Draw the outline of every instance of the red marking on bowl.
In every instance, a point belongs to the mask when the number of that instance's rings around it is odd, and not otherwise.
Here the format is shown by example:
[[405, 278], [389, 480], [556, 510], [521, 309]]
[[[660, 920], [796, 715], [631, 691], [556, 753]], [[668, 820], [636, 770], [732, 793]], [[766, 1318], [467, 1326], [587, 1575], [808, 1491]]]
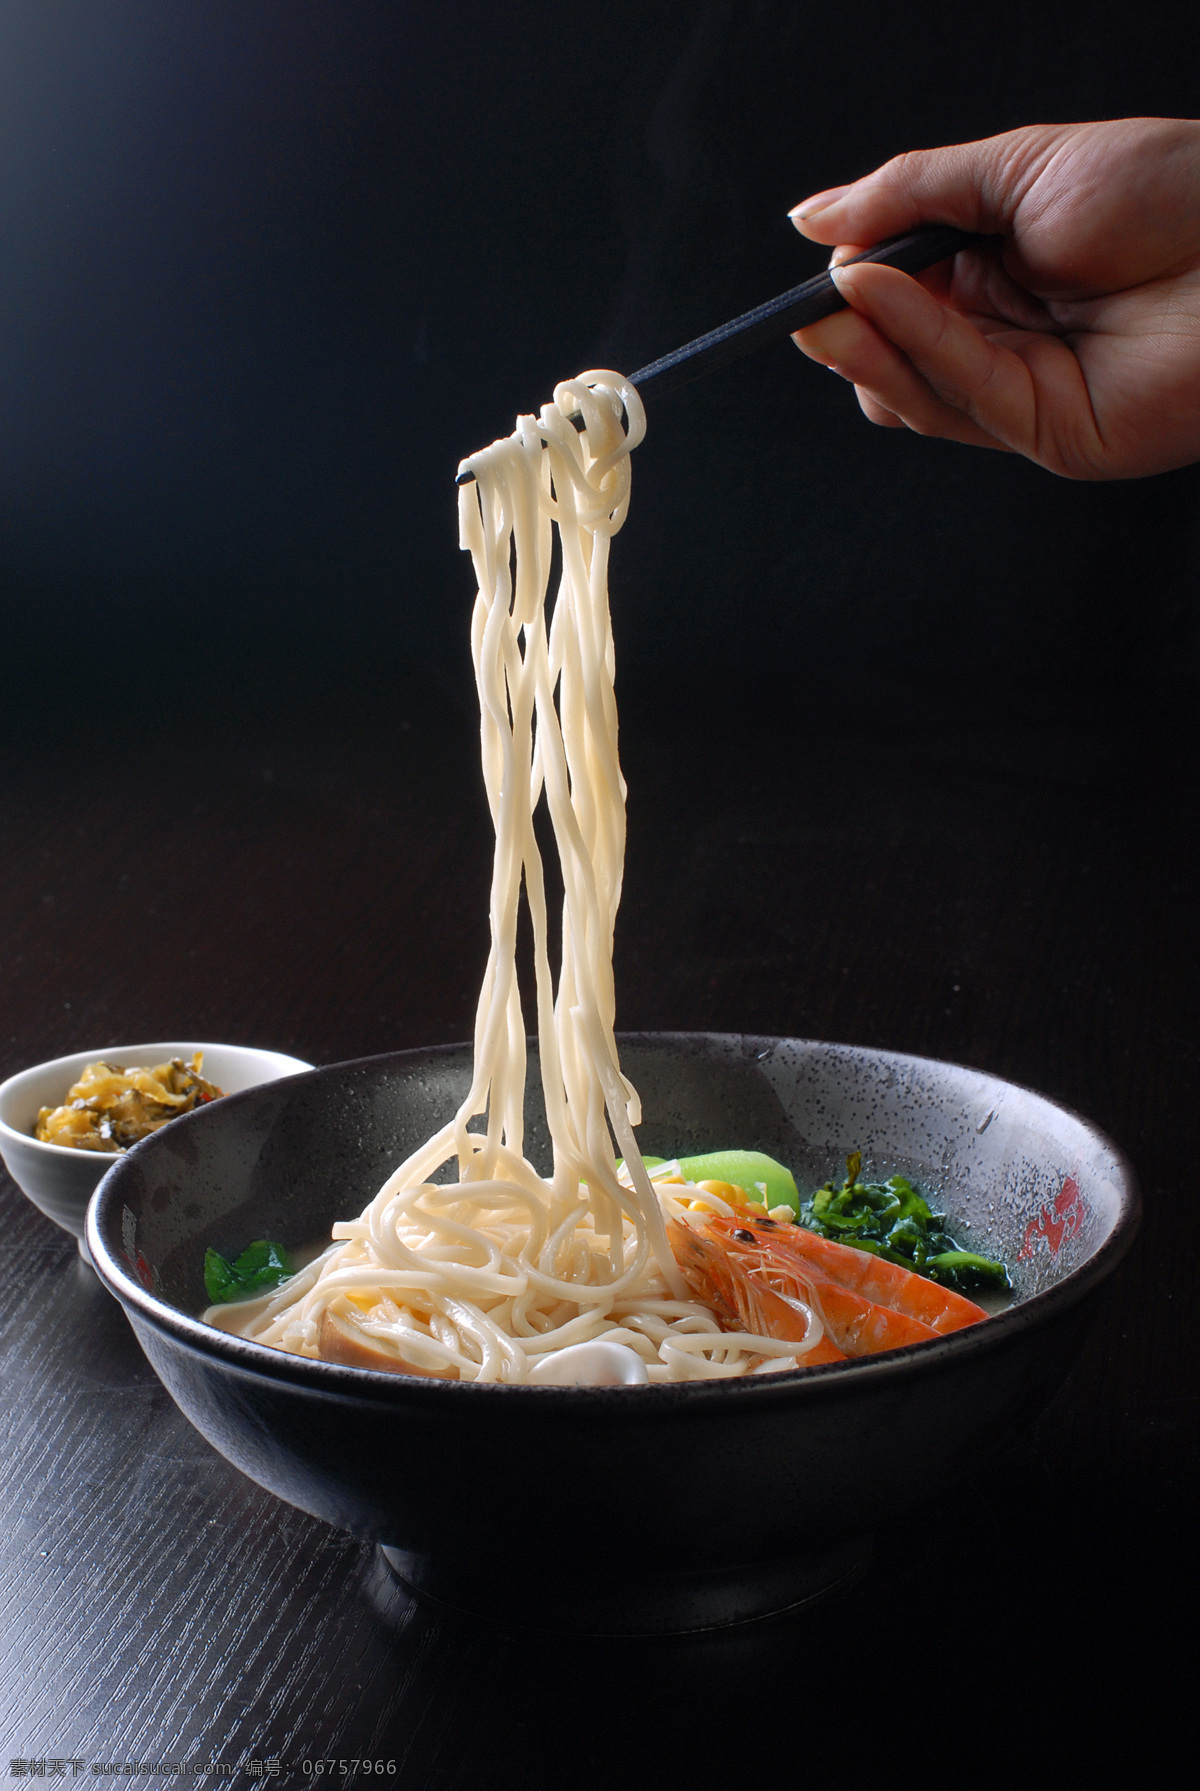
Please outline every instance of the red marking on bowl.
[[147, 1291], [156, 1292], [157, 1284], [157, 1277], [154, 1269], [141, 1252], [137, 1250], [133, 1256], [123, 1251], [124, 1258], [130, 1268]]
[[1051, 1203], [1047, 1203], [1027, 1225], [1018, 1259], [1022, 1261], [1030, 1259], [1039, 1238], [1045, 1238], [1052, 1256], [1057, 1256], [1062, 1244], [1080, 1231], [1084, 1223], [1085, 1211], [1078, 1186], [1072, 1177], [1066, 1177], [1059, 1193]]

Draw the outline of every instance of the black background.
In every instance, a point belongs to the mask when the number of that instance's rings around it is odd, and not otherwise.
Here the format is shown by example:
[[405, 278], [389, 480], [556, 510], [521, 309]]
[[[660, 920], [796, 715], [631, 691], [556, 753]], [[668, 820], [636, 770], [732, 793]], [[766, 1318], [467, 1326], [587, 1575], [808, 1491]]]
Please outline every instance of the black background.
[[[1002, 16], [953, 4], [804, 6], [788, 0], [562, 8], [534, 5], [45, 0], [4, 6], [1, 68], [0, 563], [12, 624], [4, 678], [20, 699], [33, 663], [76, 699], [115, 678], [124, 704], [142, 704], [151, 670], [194, 685], [300, 677], [319, 654], [322, 679], [384, 701], [396, 673], [461, 685], [468, 574], [457, 558], [450, 479], [457, 461], [586, 365], [630, 369], [817, 269], [823, 257], [792, 230], [785, 209], [810, 191], [865, 171], [899, 149], [990, 134], [1024, 121], [1195, 112], [1200, 51], [1193, 9], [1167, 23], [1166, 9], [1018, 2]], [[1013, 684], [1079, 690], [1195, 674], [1195, 470], [1118, 486], [1071, 485], [1011, 459], [866, 429], [849, 394], [787, 344], [657, 405], [615, 583], [625, 688], [697, 683], [733, 698], [830, 707], [847, 693], [1012, 706]]]
[[[801, 1620], [703, 1648], [548, 1649], [413, 1618], [390, 1638], [369, 1613], [364, 1551], [257, 1493], [188, 1431], [62, 1240], [10, 1187], [0, 1354], [14, 1394], [1, 1482], [9, 1543], [3, 1590], [26, 1620], [5, 1659], [9, 1752], [129, 1759], [375, 1751], [415, 1786], [705, 1779], [746, 1785], [779, 1748], [824, 1784], [949, 1771], [1033, 1783], [1046, 1761], [1165, 1765], [1185, 1647], [1175, 1635], [1194, 1565], [1196, 961], [1197, 468], [1124, 485], [1070, 485], [1019, 461], [868, 427], [847, 390], [784, 343], [654, 406], [612, 575], [631, 839], [617, 957], [620, 1024], [818, 1035], [970, 1061], [1061, 1097], [1104, 1125], [1135, 1160], [1148, 1205], [1136, 1255], [1097, 1302], [1098, 1328], [1066, 1391], [1016, 1454], [887, 1527], [866, 1584]], [[5, 0], [0, 6], [0, 1069], [136, 1037], [212, 1037], [276, 1046], [318, 1062], [468, 1036], [484, 946], [487, 855], [466, 637], [472, 582], [456, 544], [454, 466], [586, 366], [631, 368], [816, 270], [823, 257], [785, 219], [788, 206], [899, 151], [1045, 120], [1200, 112], [1197, 13], [1153, 5], [745, 4], [335, 4], [301, 0]]]

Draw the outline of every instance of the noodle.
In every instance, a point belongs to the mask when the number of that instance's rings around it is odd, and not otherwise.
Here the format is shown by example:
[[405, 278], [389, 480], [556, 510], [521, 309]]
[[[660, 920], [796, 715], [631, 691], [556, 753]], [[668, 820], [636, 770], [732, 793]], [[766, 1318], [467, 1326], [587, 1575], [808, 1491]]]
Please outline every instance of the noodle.
[[[631, 450], [645, 434], [644, 411], [635, 389], [616, 373], [592, 372], [560, 385], [538, 417], [522, 416], [513, 435], [468, 458], [460, 494], [460, 543], [471, 555], [478, 585], [470, 638], [480, 701], [483, 774], [495, 832], [490, 908], [491, 944], [475, 1018], [473, 1083], [456, 1116], [394, 1171], [358, 1220], [334, 1225], [332, 1246], [269, 1296], [207, 1311], [207, 1321], [303, 1357], [327, 1353], [330, 1337], [382, 1353], [379, 1365], [482, 1382], [524, 1382], [555, 1352], [584, 1342], [618, 1343], [642, 1360], [649, 1381], [732, 1376], [794, 1362], [822, 1336], [815, 1314], [802, 1344], [723, 1330], [711, 1310], [691, 1297], [668, 1243], [666, 1218], [687, 1219], [688, 1201], [653, 1187], [633, 1137], [641, 1109], [616, 1055], [612, 953], [625, 849], [625, 785], [618, 760], [613, 647], [607, 589], [609, 543], [628, 513]], [[532, 922], [541, 1077], [553, 1156], [553, 1177], [543, 1180], [522, 1154], [527, 1035], [515, 968], [521, 885]], [[544, 794], [556, 842], [564, 890], [557, 990], [551, 970], [543, 863], [534, 832], [534, 811]], [[557, 593], [547, 621], [555, 532], [559, 545]], [[438, 1185], [429, 1179], [453, 1157], [459, 1179]]]

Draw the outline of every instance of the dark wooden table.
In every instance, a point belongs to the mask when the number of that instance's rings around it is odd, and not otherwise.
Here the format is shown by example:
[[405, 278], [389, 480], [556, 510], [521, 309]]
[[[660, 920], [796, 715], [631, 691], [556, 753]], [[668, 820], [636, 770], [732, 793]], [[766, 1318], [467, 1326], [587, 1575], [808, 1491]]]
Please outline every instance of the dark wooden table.
[[[1191, 716], [1162, 694], [1025, 694], [1019, 704], [977, 692], [951, 715], [933, 694], [817, 721], [813, 709], [627, 704], [623, 749], [630, 786], [630, 844], [617, 965], [621, 1024], [814, 1035], [962, 1059], [1042, 1089], [1095, 1118], [1134, 1159], [1147, 1217], [1134, 1256], [1096, 1302], [1097, 1327], [1063, 1394], [1013, 1453], [884, 1529], [866, 1577], [808, 1612], [740, 1632], [676, 1642], [546, 1642], [448, 1621], [380, 1583], [370, 1549], [277, 1502], [230, 1468], [182, 1419], [144, 1361], [124, 1319], [63, 1235], [4, 1184], [0, 1284], [5, 1440], [0, 1462], [3, 1760], [65, 1763], [225, 1763], [243, 1784], [267, 1761], [293, 1786], [316, 1758], [393, 1762], [404, 1786], [760, 1784], [771, 1756], [791, 1760], [790, 1783], [863, 1785], [881, 1770], [1027, 1782], [1038, 1747], [1107, 1759], [1121, 1739], [1164, 1750], [1184, 1662], [1169, 1633], [1193, 1553], [1196, 1382], [1197, 760]], [[485, 947], [486, 831], [468, 697], [322, 700], [300, 687], [254, 706], [192, 696], [62, 731], [54, 717], [11, 742], [0, 775], [0, 1073], [70, 1050], [173, 1035], [257, 1043], [323, 1061], [467, 1036]], [[1134, 1701], [1134, 1669], [1152, 1662], [1154, 1703]]]

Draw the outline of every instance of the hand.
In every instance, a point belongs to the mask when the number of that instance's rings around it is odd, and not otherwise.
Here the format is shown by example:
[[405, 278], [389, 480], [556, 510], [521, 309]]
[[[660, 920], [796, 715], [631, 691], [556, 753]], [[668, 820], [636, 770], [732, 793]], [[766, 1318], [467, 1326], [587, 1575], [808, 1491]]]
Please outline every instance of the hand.
[[791, 212], [797, 228], [815, 241], [838, 246], [833, 263], [922, 224], [944, 223], [999, 236], [996, 246], [966, 251], [917, 280], [885, 266], [862, 264], [833, 276], [850, 308], [795, 334], [802, 351], [854, 382], [864, 414], [874, 422], [969, 444], [1021, 453], [1057, 474], [1078, 479], [1136, 478], [1200, 460], [1200, 123], [1186, 120], [1134, 119], [1078, 125], [1025, 127], [987, 140], [899, 156], [854, 184], [816, 194]]

